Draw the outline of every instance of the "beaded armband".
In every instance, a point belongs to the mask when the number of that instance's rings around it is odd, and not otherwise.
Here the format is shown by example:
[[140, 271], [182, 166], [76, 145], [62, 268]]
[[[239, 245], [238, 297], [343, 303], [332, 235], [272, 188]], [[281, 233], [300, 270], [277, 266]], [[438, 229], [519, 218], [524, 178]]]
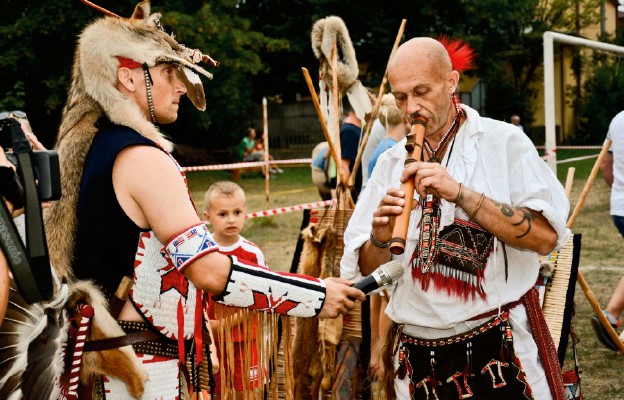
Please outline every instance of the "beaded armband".
[[247, 264], [232, 255], [232, 267], [226, 286], [222, 294], [213, 297], [214, 301], [227, 305], [274, 313], [282, 315], [301, 317], [313, 317], [319, 314], [323, 305], [326, 293], [324, 281], [303, 275], [275, 272]]
[[192, 262], [198, 258], [213, 251], [217, 251], [218, 247], [204, 223], [202, 223], [191, 227], [180, 234], [172, 238], [165, 246], [165, 250], [170, 257], [175, 267], [181, 272]]

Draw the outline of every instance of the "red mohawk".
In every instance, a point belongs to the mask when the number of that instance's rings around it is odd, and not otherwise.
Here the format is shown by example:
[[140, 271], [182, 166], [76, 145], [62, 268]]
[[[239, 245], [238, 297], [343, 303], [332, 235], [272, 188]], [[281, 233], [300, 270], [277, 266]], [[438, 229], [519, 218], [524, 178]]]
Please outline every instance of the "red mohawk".
[[459, 72], [463, 72], [467, 70], [475, 68], [474, 60], [476, 56], [475, 50], [466, 42], [459, 39], [451, 39], [446, 36], [440, 36], [438, 40], [446, 49], [450, 57], [453, 69]]

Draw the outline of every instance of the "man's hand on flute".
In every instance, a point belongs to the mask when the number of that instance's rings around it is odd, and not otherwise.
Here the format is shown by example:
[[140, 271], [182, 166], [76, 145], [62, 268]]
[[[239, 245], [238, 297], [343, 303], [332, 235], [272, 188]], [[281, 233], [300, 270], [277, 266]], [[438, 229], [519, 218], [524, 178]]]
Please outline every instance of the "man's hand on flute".
[[458, 194], [459, 188], [459, 184], [452, 176], [448, 174], [445, 168], [440, 163], [424, 162], [421, 161], [408, 164], [403, 171], [401, 178], [401, 182], [405, 182], [409, 179], [415, 179], [415, 191], [423, 198], [429, 193], [449, 201], [453, 201]]

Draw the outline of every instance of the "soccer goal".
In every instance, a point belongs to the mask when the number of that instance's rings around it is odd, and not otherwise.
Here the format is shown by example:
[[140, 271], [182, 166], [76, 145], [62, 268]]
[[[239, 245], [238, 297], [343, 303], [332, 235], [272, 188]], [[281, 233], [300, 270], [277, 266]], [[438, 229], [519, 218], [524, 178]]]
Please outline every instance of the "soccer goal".
[[548, 163], [555, 173], [557, 172], [556, 142], [555, 119], [555, 95], [554, 62], [554, 41], [572, 45], [581, 46], [599, 50], [611, 52], [620, 55], [624, 55], [624, 47], [615, 45], [568, 35], [550, 31], [546, 31], [543, 35], [544, 67], [544, 91], [545, 101], [544, 105], [545, 115], [545, 149]]

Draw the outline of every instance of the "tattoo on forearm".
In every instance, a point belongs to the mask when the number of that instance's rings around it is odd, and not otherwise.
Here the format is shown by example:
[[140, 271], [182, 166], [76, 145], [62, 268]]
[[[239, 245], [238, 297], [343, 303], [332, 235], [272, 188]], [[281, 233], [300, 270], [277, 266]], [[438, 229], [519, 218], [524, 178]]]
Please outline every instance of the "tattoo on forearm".
[[527, 221], [527, 227], [526, 231], [522, 234], [518, 236], [516, 236], [517, 239], [521, 238], [525, 236], [529, 233], [531, 229], [532, 221], [535, 220], [536, 216], [535, 212], [532, 210], [526, 207], [519, 207], [521, 208], [516, 208], [516, 210], [520, 211], [523, 215], [522, 219], [518, 222], [511, 225], [515, 226], [519, 226], [525, 221]]
[[516, 223], [511, 224], [515, 227], [519, 226], [526, 222], [527, 226], [525, 232], [515, 237], [518, 239], [522, 238], [528, 234], [531, 230], [532, 226], [532, 221], [536, 220], [536, 213], [532, 210], [526, 207], [520, 207], [516, 208], [511, 206], [507, 204], [500, 203], [493, 201], [495, 205], [499, 206], [503, 215], [510, 218], [514, 216], [516, 211], [522, 212], [522, 217], [520, 221]]
[[514, 211], [512, 207], [510, 205], [496, 202], [497, 201], [492, 200], [494, 204], [500, 207], [501, 211], [502, 214], [507, 217], [511, 217], [514, 215]]

